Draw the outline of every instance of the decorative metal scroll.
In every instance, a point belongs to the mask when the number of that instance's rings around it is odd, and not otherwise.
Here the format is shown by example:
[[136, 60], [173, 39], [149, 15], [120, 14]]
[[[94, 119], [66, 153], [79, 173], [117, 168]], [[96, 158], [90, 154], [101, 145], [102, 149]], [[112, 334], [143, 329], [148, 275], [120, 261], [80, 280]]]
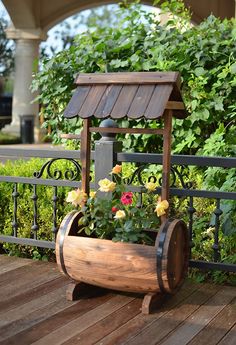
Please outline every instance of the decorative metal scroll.
[[[191, 189], [193, 185], [194, 184], [190, 181], [185, 181], [188, 177], [186, 171], [186, 167], [182, 165], [180, 166], [172, 166], [170, 172], [171, 176], [171, 180], [170, 187], [174, 188], [178, 188], [177, 183], [179, 181], [183, 189]], [[126, 178], [124, 182], [128, 185], [130, 185], [136, 181], [142, 186], [144, 186], [146, 182], [149, 182], [158, 183], [160, 187], [162, 184], [162, 177], [160, 177], [153, 175], [149, 175], [146, 179], [146, 181], [143, 175], [144, 172], [147, 167], [147, 165], [141, 165], [136, 169], [130, 177]]]
[[184, 179], [188, 179], [188, 176], [186, 172], [186, 166], [180, 165], [182, 166], [179, 166], [171, 167], [171, 172], [172, 182], [170, 187], [177, 187], [176, 183], [179, 178], [182, 188], [187, 189], [191, 189], [193, 186], [193, 182], [191, 181], [187, 181]]
[[[55, 158], [48, 161], [43, 165], [39, 171], [34, 172], [33, 176], [37, 178], [41, 178], [43, 174], [46, 170], [47, 175], [49, 178], [57, 180], [62, 179], [70, 180], [72, 181], [79, 180], [81, 175], [81, 165], [75, 160], [71, 158]], [[73, 164], [73, 168], [66, 168], [64, 172], [56, 168], [54, 170], [54, 163], [59, 160], [66, 160]]]

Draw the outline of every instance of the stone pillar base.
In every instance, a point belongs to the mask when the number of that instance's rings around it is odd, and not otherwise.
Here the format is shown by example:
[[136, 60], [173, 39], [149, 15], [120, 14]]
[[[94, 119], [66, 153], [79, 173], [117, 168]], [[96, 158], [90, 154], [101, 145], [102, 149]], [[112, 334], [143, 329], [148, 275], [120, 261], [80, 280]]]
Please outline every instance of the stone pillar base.
[[[1, 132], [6, 134], [13, 135], [20, 138], [20, 123], [14, 123], [12, 122], [11, 124], [7, 125], [3, 128], [2, 127]], [[41, 129], [36, 126], [34, 128], [34, 142], [37, 143], [41, 143], [43, 139], [45, 136], [45, 130], [43, 129]]]

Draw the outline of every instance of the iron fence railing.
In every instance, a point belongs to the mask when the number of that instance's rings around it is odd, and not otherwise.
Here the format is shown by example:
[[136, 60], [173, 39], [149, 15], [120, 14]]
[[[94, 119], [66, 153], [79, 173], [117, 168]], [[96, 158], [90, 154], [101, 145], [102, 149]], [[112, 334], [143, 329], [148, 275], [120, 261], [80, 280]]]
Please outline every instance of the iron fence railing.
[[[33, 177], [11, 176], [0, 176], [0, 183], [8, 183], [12, 184], [12, 198], [13, 202], [12, 223], [12, 236], [7, 236], [0, 233], [0, 241], [5, 242], [49, 248], [55, 248], [55, 243], [52, 236], [52, 241], [39, 240], [37, 235], [39, 230], [38, 217], [38, 199], [37, 190], [38, 186], [46, 186], [53, 189], [52, 204], [52, 233], [55, 237], [58, 227], [57, 213], [58, 201], [58, 188], [64, 187], [77, 188], [80, 184], [80, 174], [76, 174], [76, 168], [79, 172], [80, 166], [80, 152], [75, 150], [42, 149], [0, 148], [0, 157], [11, 159], [38, 157], [39, 158], [50, 158], [43, 165], [40, 171], [32, 173]], [[194, 244], [194, 231], [193, 231], [195, 208], [195, 198], [210, 199], [214, 200], [215, 205], [214, 214], [214, 242], [212, 246], [213, 257], [213, 261], [207, 261], [193, 260], [190, 252], [190, 266], [202, 269], [214, 269], [232, 272], [236, 272], [236, 265], [228, 263], [221, 262], [219, 233], [221, 224], [221, 216], [223, 211], [221, 205], [221, 200], [236, 200], [236, 192], [197, 190], [192, 188], [191, 181], [186, 181], [184, 166], [236, 168], [236, 158], [210, 157], [204, 157], [175, 155], [171, 157], [171, 163], [172, 167], [171, 172], [173, 176], [170, 190], [171, 196], [183, 197], [188, 199], [187, 215], [188, 215], [188, 224], [190, 239], [190, 247], [192, 248]], [[116, 162], [133, 163], [137, 163], [137, 168], [134, 174], [139, 185], [133, 185], [134, 176], [127, 181], [129, 185], [129, 190], [139, 193], [141, 199], [145, 189], [141, 174], [148, 164], [162, 165], [162, 155], [158, 154], [154, 154], [130, 153], [120, 152], [120, 144], [115, 141], [107, 141], [103, 139], [97, 142], [95, 146], [95, 151], [92, 152], [91, 158], [95, 163], [95, 177], [91, 187], [94, 188], [100, 178], [107, 176]], [[22, 184], [33, 186], [33, 190], [31, 198], [31, 204], [33, 211], [32, 228], [31, 226], [32, 238], [24, 238], [18, 237], [18, 199], [19, 195], [18, 186]], [[50, 173], [51, 166], [59, 160], [69, 160], [74, 166], [74, 172], [68, 170], [64, 172], [57, 170]], [[47, 174], [47, 178], [41, 178], [45, 170]], [[160, 188], [156, 190], [159, 192]]]

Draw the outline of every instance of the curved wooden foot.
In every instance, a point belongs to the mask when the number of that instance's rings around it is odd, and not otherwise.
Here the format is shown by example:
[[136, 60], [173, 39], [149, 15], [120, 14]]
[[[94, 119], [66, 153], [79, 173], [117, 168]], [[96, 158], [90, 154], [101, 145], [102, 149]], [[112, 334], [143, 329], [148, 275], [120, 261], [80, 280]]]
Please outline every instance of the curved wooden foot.
[[69, 301], [73, 301], [77, 300], [84, 294], [88, 291], [88, 285], [82, 282], [71, 282], [68, 286], [66, 292], [66, 299]]
[[149, 293], [145, 295], [142, 304], [142, 313], [146, 315], [150, 314], [151, 313], [161, 306], [166, 299], [166, 295], [165, 295], [161, 293]]

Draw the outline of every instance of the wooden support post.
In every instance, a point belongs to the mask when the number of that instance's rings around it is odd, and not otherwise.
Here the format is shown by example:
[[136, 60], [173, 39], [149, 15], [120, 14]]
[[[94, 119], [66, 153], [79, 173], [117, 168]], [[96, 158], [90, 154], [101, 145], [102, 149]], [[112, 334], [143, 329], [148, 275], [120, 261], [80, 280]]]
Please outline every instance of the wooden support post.
[[[165, 110], [164, 117], [164, 134], [163, 139], [164, 137], [163, 144], [163, 159], [162, 163], [163, 165], [162, 182], [161, 199], [169, 201], [170, 178], [170, 172], [171, 150], [171, 143], [172, 121], [173, 110]], [[165, 215], [161, 217], [161, 221], [164, 222], [168, 216], [168, 212], [167, 211]]]
[[90, 173], [90, 160], [91, 146], [90, 148], [91, 140], [91, 135], [89, 130], [90, 128], [91, 120], [89, 119], [84, 119], [83, 128], [81, 135], [81, 155], [82, 175], [82, 190], [89, 195], [89, 191]]

